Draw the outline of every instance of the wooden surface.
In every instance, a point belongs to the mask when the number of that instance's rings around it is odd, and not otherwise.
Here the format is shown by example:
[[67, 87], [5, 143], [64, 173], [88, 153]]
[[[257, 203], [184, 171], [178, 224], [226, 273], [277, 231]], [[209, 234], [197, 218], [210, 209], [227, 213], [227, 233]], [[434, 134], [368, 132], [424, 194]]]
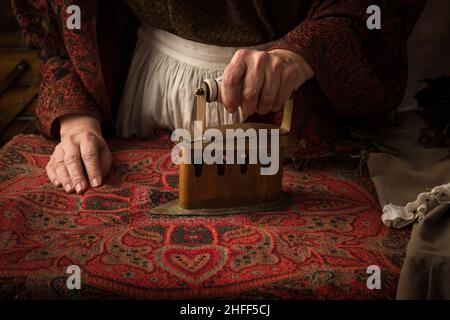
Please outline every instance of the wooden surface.
[[[9, 33], [0, 33], [0, 83], [7, 84], [7, 88], [0, 93], [0, 146], [2, 146], [12, 138], [18, 134], [23, 133], [31, 133], [35, 132], [35, 117], [34, 112], [37, 100], [37, 96], [41, 80], [39, 61], [36, 52], [26, 48], [22, 36], [22, 32], [11, 32]], [[25, 61], [27, 67], [26, 71], [21, 73], [19, 77], [11, 76], [13, 71], [21, 61]]]

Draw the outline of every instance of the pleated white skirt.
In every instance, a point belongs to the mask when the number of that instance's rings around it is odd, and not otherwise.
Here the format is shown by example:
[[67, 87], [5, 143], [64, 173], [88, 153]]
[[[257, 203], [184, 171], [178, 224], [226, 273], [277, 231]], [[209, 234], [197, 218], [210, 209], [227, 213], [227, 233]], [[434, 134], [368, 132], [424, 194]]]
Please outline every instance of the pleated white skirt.
[[[117, 118], [116, 126], [118, 135], [124, 137], [136, 136], [141, 137], [146, 137], [151, 135], [155, 129], [193, 128], [193, 122], [196, 118], [196, 100], [193, 92], [205, 78], [216, 78], [222, 75], [225, 68], [235, 53], [240, 48], [208, 45], [184, 39], [165, 31], [147, 26], [142, 26], [138, 32], [139, 37], [132, 61]], [[245, 119], [240, 109], [234, 113], [230, 113], [220, 104], [216, 102], [209, 104], [206, 115], [206, 127], [235, 123], [240, 123]], [[262, 50], [268, 49], [271, 43], [248, 48]]]

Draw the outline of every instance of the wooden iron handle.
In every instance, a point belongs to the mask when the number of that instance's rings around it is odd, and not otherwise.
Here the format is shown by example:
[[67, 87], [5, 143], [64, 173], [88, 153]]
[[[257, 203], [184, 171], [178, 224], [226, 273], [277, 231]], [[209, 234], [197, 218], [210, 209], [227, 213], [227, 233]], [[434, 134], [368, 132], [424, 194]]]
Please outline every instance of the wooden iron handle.
[[[197, 98], [197, 121], [201, 121], [202, 124], [204, 124], [206, 119], [206, 103], [218, 101], [220, 94], [220, 86], [222, 79], [221, 77], [217, 79], [207, 79], [203, 81], [200, 87], [196, 89], [195, 94]], [[289, 98], [285, 103], [283, 109], [283, 117], [282, 122], [280, 128], [281, 134], [285, 134], [290, 132], [291, 128], [292, 117], [293, 107], [293, 98]]]

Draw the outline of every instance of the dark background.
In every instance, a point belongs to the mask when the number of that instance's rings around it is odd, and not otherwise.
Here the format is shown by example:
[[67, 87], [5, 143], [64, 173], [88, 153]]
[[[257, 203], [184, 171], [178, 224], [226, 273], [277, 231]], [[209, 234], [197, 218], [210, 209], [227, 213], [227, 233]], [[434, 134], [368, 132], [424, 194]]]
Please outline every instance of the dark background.
[[15, 20], [15, 19], [12, 14], [10, 6], [10, 1], [8, 0], [1, 0], [0, 3], [0, 32], [10, 32], [18, 30]]

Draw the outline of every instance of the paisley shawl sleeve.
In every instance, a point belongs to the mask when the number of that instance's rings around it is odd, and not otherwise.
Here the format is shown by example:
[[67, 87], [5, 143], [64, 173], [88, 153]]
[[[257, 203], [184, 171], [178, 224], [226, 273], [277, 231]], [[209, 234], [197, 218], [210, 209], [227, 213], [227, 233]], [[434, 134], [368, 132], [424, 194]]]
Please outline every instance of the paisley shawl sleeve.
[[[354, 116], [377, 114], [397, 107], [400, 103], [403, 96], [407, 78], [407, 65], [406, 42], [425, 4], [425, 0], [402, 0], [398, 1], [384, 0], [375, 1], [371, 0], [313, 0], [307, 18], [278, 42], [273, 48], [290, 50], [300, 54], [305, 58], [314, 70], [316, 78], [323, 92], [339, 115]], [[368, 7], [375, 4], [381, 7], [381, 30], [369, 30], [366, 23], [369, 16], [366, 12]]]
[[60, 11], [57, 6], [52, 5], [53, 1], [39, 0], [11, 0], [13, 9], [19, 24], [24, 31], [26, 41], [28, 46], [38, 50], [40, 59], [43, 79], [36, 111], [39, 129], [45, 136], [55, 138], [59, 135], [59, 118], [65, 115], [78, 114], [93, 116], [101, 120], [101, 116], [97, 105], [85, 88], [66, 50], [61, 29]]

